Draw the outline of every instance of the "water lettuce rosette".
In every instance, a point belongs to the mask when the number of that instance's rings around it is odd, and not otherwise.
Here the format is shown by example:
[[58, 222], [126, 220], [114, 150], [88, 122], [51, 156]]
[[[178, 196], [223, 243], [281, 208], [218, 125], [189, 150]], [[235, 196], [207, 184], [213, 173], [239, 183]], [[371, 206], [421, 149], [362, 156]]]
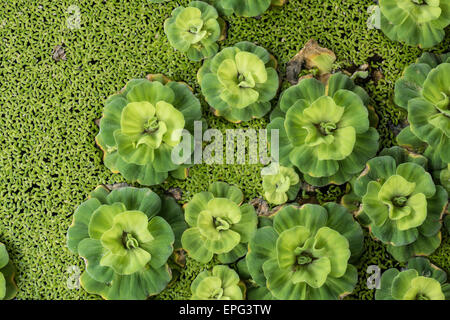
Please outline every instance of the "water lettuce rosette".
[[211, 58], [206, 60], [198, 72], [198, 82], [201, 86], [202, 92], [206, 100], [215, 111], [215, 115], [223, 117], [229, 121], [234, 122], [248, 121], [254, 118], [261, 118], [271, 110], [271, 105], [270, 101], [274, 98], [278, 90], [279, 84], [279, 79], [276, 69], [276, 62], [266, 49], [249, 42], [240, 42], [234, 46], [224, 49]]
[[192, 293], [191, 300], [244, 300], [243, 286], [240, 283], [239, 275], [232, 269], [224, 265], [216, 265], [210, 270], [202, 271], [191, 284], [191, 291]]
[[365, 90], [354, 84], [353, 80], [341, 73], [337, 73], [330, 76], [325, 85], [316, 79], [304, 79], [297, 85], [291, 87], [284, 91], [278, 106], [271, 114], [271, 122], [268, 126], [268, 130], [279, 129], [279, 151], [280, 165], [289, 167], [294, 166], [299, 169], [307, 183], [316, 186], [323, 186], [329, 184], [343, 184], [362, 171], [367, 160], [374, 156], [378, 149], [379, 134], [370, 124], [368, 107], [370, 99]]
[[[331, 300], [338, 299], [352, 292], [357, 282], [357, 270], [351, 263], [355, 263], [363, 251], [363, 233], [361, 228], [350, 213], [342, 206], [335, 203], [327, 203], [322, 206], [311, 204], [307, 204], [300, 207], [289, 205], [280, 210], [273, 218], [273, 226], [262, 227], [256, 231], [249, 243], [249, 252], [246, 259], [249, 272], [255, 282], [262, 287], [266, 287], [275, 298], [285, 300]], [[261, 294], [267, 296], [263, 289]]]
[[[139, 79], [131, 80], [121, 92], [107, 99], [100, 123], [100, 130], [96, 138], [97, 143], [104, 153], [104, 163], [113, 173], [121, 173], [128, 181], [137, 182], [143, 185], [154, 185], [162, 183], [170, 174], [177, 178], [185, 178], [187, 174], [187, 165], [180, 165], [172, 162], [172, 151], [179, 143], [184, 142], [182, 132], [183, 128], [193, 133], [194, 121], [201, 119], [201, 108], [200, 103], [186, 84], [171, 81], [161, 75], [150, 75], [145, 79]], [[188, 156], [180, 154], [181, 159]]]
[[272, 204], [279, 205], [285, 203], [289, 200], [293, 201], [296, 197], [300, 189], [300, 179], [298, 175], [293, 168], [284, 167], [274, 163], [268, 168], [275, 171], [263, 175], [262, 177], [263, 181], [262, 186], [263, 186], [264, 196], [267, 201]]
[[380, 0], [379, 3], [381, 15], [380, 24], [381, 29], [391, 40], [403, 42], [412, 46], [418, 46], [422, 48], [429, 48], [434, 46], [442, 41], [445, 35], [445, 29], [450, 23], [450, 2], [447, 0]]
[[380, 289], [376, 289], [375, 300], [450, 300], [450, 285], [447, 281], [447, 276], [446, 272], [431, 264], [428, 259], [421, 257], [418, 257], [409, 259], [406, 270], [399, 271], [398, 269], [392, 268], [384, 272], [381, 278]]
[[202, 263], [206, 263], [210, 261], [216, 253], [219, 261], [226, 264], [234, 262], [247, 253], [247, 244], [257, 227], [258, 221], [256, 213], [252, 205], [248, 204], [242, 204], [244, 198], [241, 190], [234, 186], [231, 186], [223, 182], [216, 182], [210, 185], [208, 191], [197, 193], [185, 206], [185, 219], [190, 228], [184, 232], [181, 239], [183, 248], [188, 254], [192, 258]]
[[384, 150], [379, 156], [368, 161], [366, 168], [354, 183], [354, 192], [362, 204], [356, 215], [362, 223], [368, 226], [371, 233], [374, 237], [387, 245], [387, 250], [397, 260], [403, 262], [416, 255], [429, 255], [437, 249], [441, 242], [441, 233], [442, 219], [448, 200], [448, 194], [443, 187], [435, 184], [431, 176], [425, 169], [427, 159], [419, 155], [406, 155], [406, 150], [397, 147]]
[[203, 59], [208, 58], [216, 54], [219, 48], [217, 42], [224, 38], [222, 31], [224, 24], [219, 22], [219, 17], [216, 9], [207, 3], [200, 1], [193, 1], [186, 7], [179, 6], [172, 12], [172, 16], [165, 21], [164, 29], [169, 41], [173, 47], [182, 52], [186, 52], [188, 58], [194, 61], [199, 61]]
[[159, 293], [166, 287], [172, 276], [166, 260], [172, 255], [174, 248], [180, 248], [180, 235], [186, 227], [184, 222], [181, 208], [177, 205], [173, 198], [161, 198], [150, 189], [126, 187], [110, 191], [101, 185], [91, 193], [89, 199], [81, 204], [75, 212], [72, 224], [67, 233], [67, 245], [70, 250], [84, 258], [87, 266], [80, 279], [81, 285], [87, 292], [100, 295], [105, 299], [123, 299], [140, 300]]
[[450, 160], [450, 54], [437, 55], [425, 52], [418, 61], [406, 68], [401, 78], [395, 84], [395, 103], [400, 107], [408, 111], [408, 120], [410, 125], [401, 131], [397, 138], [399, 145], [418, 152], [423, 152], [430, 160], [431, 167], [437, 179], [440, 179], [449, 192], [448, 167]]

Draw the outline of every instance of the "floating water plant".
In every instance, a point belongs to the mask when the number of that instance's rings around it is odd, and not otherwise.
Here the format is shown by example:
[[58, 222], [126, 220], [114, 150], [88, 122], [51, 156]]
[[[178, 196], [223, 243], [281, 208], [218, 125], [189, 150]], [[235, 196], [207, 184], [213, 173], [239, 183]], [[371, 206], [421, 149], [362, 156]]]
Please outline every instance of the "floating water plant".
[[160, 74], [143, 79], [131, 80], [121, 92], [111, 97], [106, 101], [103, 116], [100, 122], [100, 131], [96, 138], [96, 142], [104, 152], [104, 163], [111, 171], [122, 174], [127, 180], [145, 185], [155, 185], [161, 183], [168, 177], [169, 173], [176, 178], [185, 178], [187, 174], [186, 165], [179, 165], [172, 161], [172, 149], [182, 141], [182, 130], [187, 129], [193, 131], [194, 121], [201, 119], [201, 110], [200, 103], [186, 84], [170, 81]]
[[243, 300], [244, 296], [243, 291], [245, 287], [240, 286], [240, 279], [238, 274], [232, 269], [227, 266], [221, 265], [216, 265], [210, 271], [208, 270], [201, 272], [191, 284], [192, 300]]
[[248, 121], [254, 118], [260, 118], [267, 114], [271, 109], [271, 105], [270, 101], [274, 98], [278, 90], [279, 84], [279, 79], [276, 70], [276, 60], [269, 54], [267, 50], [252, 43], [248, 42], [241, 42], [232, 47], [226, 48], [221, 51], [212, 58], [205, 61], [198, 73], [198, 81], [206, 100], [215, 111], [215, 115], [223, 117], [229, 121], [234, 122]]
[[445, 29], [450, 23], [450, 3], [446, 0], [380, 0], [379, 3], [381, 15], [380, 16], [380, 25], [381, 29], [391, 40], [403, 42], [412, 46], [419, 46], [422, 48], [429, 48], [434, 46], [441, 42], [445, 35]]
[[450, 162], [450, 54], [437, 55], [429, 53], [424, 53], [417, 62], [407, 67], [402, 76], [395, 84], [395, 101], [398, 106], [408, 111], [408, 120], [410, 125], [401, 131], [396, 140], [400, 145], [417, 152], [423, 152], [429, 158], [431, 167], [436, 177], [441, 180], [442, 185], [450, 192], [448, 166]]
[[280, 162], [282, 166], [295, 166], [303, 174], [305, 181], [314, 186], [323, 186], [329, 184], [342, 184], [361, 172], [364, 167], [366, 161], [375, 155], [378, 149], [378, 133], [370, 124], [367, 106], [370, 100], [366, 92], [360, 87], [355, 85], [349, 77], [340, 72], [329, 77], [326, 85], [315, 79], [305, 79], [283, 92], [278, 106], [272, 113], [268, 129], [279, 129]]
[[75, 212], [73, 222], [67, 233], [67, 244], [70, 250], [84, 258], [86, 262], [86, 269], [81, 276], [80, 282], [84, 289], [90, 293], [100, 295], [106, 299], [145, 299], [152, 295], [160, 293], [167, 285], [172, 277], [167, 261], [172, 254], [175, 246], [179, 245], [179, 237], [185, 228], [181, 209], [172, 198], [161, 198], [151, 190], [126, 187], [110, 191], [101, 185], [91, 193], [89, 199], [81, 204]]
[[387, 250], [397, 260], [403, 262], [416, 255], [428, 255], [434, 252], [441, 243], [441, 236], [440, 232], [442, 224], [441, 220], [448, 202], [448, 194], [444, 188], [434, 183], [432, 177], [423, 167], [427, 161], [425, 157], [415, 154], [409, 155], [405, 150], [398, 147], [384, 150], [379, 156], [368, 161], [366, 168], [353, 184], [354, 193], [362, 204], [355, 213], [361, 222], [369, 227], [370, 232], [374, 237], [387, 245]]
[[[276, 299], [302, 300], [317, 300], [338, 299], [352, 292], [357, 282], [357, 270], [351, 263], [356, 262], [363, 250], [363, 236], [362, 229], [349, 212], [343, 207], [334, 203], [328, 203], [323, 206], [308, 204], [298, 207], [290, 205], [283, 208], [273, 217], [273, 226], [262, 227], [256, 231], [249, 243], [249, 252], [246, 258], [249, 272], [255, 282], [262, 287], [266, 287]], [[267, 296], [263, 289], [262, 294]]]
[[186, 52], [188, 58], [194, 61], [198, 61], [215, 55], [219, 48], [217, 42], [224, 38], [225, 26], [224, 22], [220, 23], [216, 9], [207, 3], [200, 1], [193, 1], [186, 7], [178, 7], [172, 12], [172, 16], [165, 21], [164, 28], [166, 34], [172, 46], [182, 52]]
[[275, 172], [269, 172], [263, 175], [263, 184], [264, 196], [268, 202], [273, 204], [278, 205], [285, 203], [289, 200], [293, 201], [295, 199], [300, 189], [300, 180], [298, 175], [293, 168], [289, 168], [281, 166], [277, 164], [273, 163], [270, 168]]
[[376, 300], [450, 300], [450, 285], [447, 281], [447, 276], [446, 272], [431, 264], [428, 259], [421, 257], [418, 257], [409, 259], [406, 270], [399, 271], [398, 269], [392, 268], [384, 272], [381, 278], [380, 288], [376, 292], [375, 296]]
[[223, 182], [216, 182], [210, 185], [208, 191], [197, 193], [185, 206], [185, 219], [190, 228], [185, 231], [182, 236], [182, 247], [187, 251], [189, 256], [202, 263], [208, 263], [216, 253], [219, 260], [223, 263], [232, 263], [247, 253], [247, 244], [257, 227], [257, 217], [254, 208], [249, 204], [242, 204], [243, 200], [243, 192], [236, 187], [231, 186]]

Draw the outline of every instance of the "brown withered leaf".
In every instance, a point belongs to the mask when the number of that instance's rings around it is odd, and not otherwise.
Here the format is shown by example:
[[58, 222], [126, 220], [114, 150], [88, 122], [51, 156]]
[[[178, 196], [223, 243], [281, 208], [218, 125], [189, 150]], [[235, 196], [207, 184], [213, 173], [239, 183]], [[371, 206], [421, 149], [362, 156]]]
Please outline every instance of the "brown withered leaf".
[[281, 204], [283, 205], [279, 205], [275, 207], [269, 212], [268, 216], [271, 217], [278, 213], [281, 209], [285, 207], [285, 204]]
[[384, 77], [383, 73], [379, 70], [375, 70], [372, 75], [372, 77], [374, 81], [375, 85], [377, 85], [380, 80], [384, 79]]
[[286, 70], [286, 78], [290, 83], [294, 85], [299, 82], [299, 75], [302, 70], [304, 65], [307, 69], [317, 68], [319, 75], [322, 75], [330, 73], [332, 65], [336, 61], [336, 56], [333, 51], [326, 48], [320, 47], [317, 41], [313, 39], [310, 39], [295, 57], [288, 62]]
[[173, 197], [176, 201], [180, 201], [182, 198], [183, 193], [182, 189], [175, 187], [171, 188], [166, 192]]
[[63, 46], [64, 45], [58, 45], [54, 47], [52, 53], [52, 58], [57, 62], [61, 60], [65, 61], [66, 59], [66, 55], [65, 50]]
[[186, 264], [186, 256], [187, 252], [181, 248], [179, 249], [174, 250], [174, 259], [175, 263], [184, 268]]
[[255, 198], [250, 201], [250, 204], [254, 207], [256, 211], [258, 216], [265, 216], [269, 215], [269, 207], [268, 202], [261, 198]]

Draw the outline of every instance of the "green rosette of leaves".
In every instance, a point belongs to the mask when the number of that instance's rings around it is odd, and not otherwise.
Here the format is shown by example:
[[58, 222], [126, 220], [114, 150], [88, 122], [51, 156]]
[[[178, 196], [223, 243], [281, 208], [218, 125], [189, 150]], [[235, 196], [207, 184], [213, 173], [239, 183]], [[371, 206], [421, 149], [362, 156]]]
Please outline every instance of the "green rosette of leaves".
[[67, 233], [67, 245], [70, 250], [84, 258], [86, 264], [86, 268], [80, 279], [81, 284], [87, 292], [100, 295], [105, 299], [118, 300], [140, 300], [159, 293], [166, 287], [172, 276], [166, 260], [172, 255], [174, 248], [180, 248], [180, 236], [186, 227], [181, 209], [172, 198], [161, 198], [150, 189], [126, 187], [110, 191], [101, 185], [91, 193], [89, 199], [81, 204], [75, 212], [72, 224]]
[[279, 79], [276, 69], [276, 62], [266, 49], [249, 42], [241, 42], [232, 47], [226, 48], [221, 51], [212, 58], [206, 60], [198, 73], [198, 81], [206, 100], [215, 111], [215, 116], [221, 116], [232, 122], [248, 121], [254, 118], [260, 118], [267, 114], [271, 109], [271, 105], [270, 101], [274, 98], [278, 90], [279, 84]]
[[448, 194], [444, 188], [434, 183], [432, 177], [425, 169], [427, 161], [425, 157], [414, 154], [408, 154], [406, 150], [399, 147], [385, 149], [379, 156], [368, 161], [366, 168], [354, 183], [353, 190], [355, 195], [360, 199], [361, 205], [356, 214], [362, 224], [368, 225], [370, 232], [374, 237], [387, 245], [387, 250], [397, 261], [404, 262], [416, 255], [429, 255], [437, 249], [441, 242], [441, 233], [442, 219], [448, 200]]
[[293, 168], [284, 167], [274, 163], [269, 168], [274, 171], [263, 175], [262, 178], [263, 182], [262, 183], [264, 192], [264, 196], [266, 200], [270, 203], [275, 205], [279, 205], [285, 203], [289, 200], [291, 201], [295, 199], [300, 189], [300, 179], [298, 175]]
[[221, 265], [217, 265], [213, 267], [211, 271], [206, 270], [200, 273], [192, 283], [191, 288], [192, 295], [191, 300], [244, 300], [244, 294], [240, 282], [239, 275], [232, 269], [227, 266]]
[[434, 46], [442, 41], [445, 35], [445, 29], [450, 23], [450, 2], [447, 0], [379, 0], [381, 15], [380, 26], [382, 31], [393, 41], [400, 41], [412, 46], [418, 46], [422, 48], [429, 48]]
[[[170, 174], [177, 178], [185, 178], [187, 174], [186, 165], [180, 165], [172, 162], [172, 150], [180, 143], [184, 143], [182, 136], [183, 128], [193, 133], [194, 121], [201, 119], [201, 108], [200, 103], [186, 84], [170, 81], [162, 75], [150, 75], [145, 79], [131, 80], [121, 92], [107, 99], [100, 123], [100, 130], [96, 138], [97, 145], [104, 151], [104, 163], [113, 173], [121, 173], [128, 181], [137, 182], [142, 185], [154, 185], [162, 183]], [[180, 155], [182, 157], [191, 155]]]
[[375, 300], [450, 300], [450, 285], [447, 281], [447, 276], [446, 272], [431, 264], [428, 259], [421, 257], [411, 258], [408, 262], [407, 269], [402, 271], [392, 268], [384, 272], [381, 278], [380, 289], [376, 289]]
[[258, 16], [264, 13], [271, 5], [276, 6], [281, 6], [287, 1], [285, 0], [228, 0], [209, 0], [218, 10], [221, 14], [229, 16], [230, 15], [235, 14], [238, 16], [249, 17], [253, 17]]
[[15, 272], [15, 268], [10, 259], [8, 253], [4, 244], [0, 242], [0, 300], [9, 300], [13, 299], [16, 295], [18, 291], [17, 287], [14, 280]]
[[[312, 204], [308, 204], [298, 207], [290, 205], [283, 208], [273, 217], [273, 226], [262, 227], [256, 231], [249, 243], [249, 252], [246, 259], [249, 272], [254, 281], [261, 287], [266, 287], [275, 298], [285, 300], [332, 300], [341, 298], [353, 291], [357, 282], [357, 270], [351, 263], [356, 262], [363, 250], [363, 233], [361, 228], [350, 213], [342, 206], [335, 203], [327, 203], [322, 206]], [[267, 295], [262, 288], [261, 294]]]
[[189, 59], [197, 61], [214, 56], [220, 48], [216, 42], [220, 40], [222, 35], [221, 26], [219, 22], [219, 17], [216, 9], [207, 3], [200, 1], [193, 1], [186, 7], [178, 7], [172, 12], [172, 16], [164, 22], [164, 29], [169, 41], [173, 47], [182, 52], [186, 52]]
[[195, 194], [193, 198], [185, 206], [185, 219], [190, 228], [183, 233], [181, 241], [183, 249], [186, 250], [190, 257], [202, 263], [208, 263], [216, 253], [219, 261], [225, 264], [234, 262], [239, 258], [244, 256], [247, 252], [247, 244], [257, 227], [258, 221], [256, 213], [252, 205], [248, 204], [242, 204], [244, 197], [242, 191], [236, 187], [227, 184], [223, 182], [216, 182], [211, 184], [208, 191]]
[[424, 53], [418, 61], [406, 68], [401, 78], [395, 84], [395, 103], [400, 107], [408, 111], [408, 120], [410, 125], [401, 131], [397, 138], [398, 144], [419, 153], [424, 153], [430, 160], [430, 164], [436, 178], [441, 179], [441, 183], [450, 191], [448, 165], [450, 161], [450, 53], [439, 55]]
[[370, 99], [366, 92], [360, 87], [355, 85], [349, 77], [341, 73], [337, 73], [330, 76], [326, 85], [315, 79], [304, 79], [297, 85], [291, 87], [284, 91], [278, 106], [271, 114], [271, 122], [268, 127], [269, 131], [279, 129], [279, 157], [280, 165], [288, 167], [294, 166], [299, 169], [307, 183], [316, 186], [323, 186], [329, 184], [343, 184], [362, 171], [367, 160], [374, 156], [378, 149], [378, 142], [379, 136], [376, 130], [370, 126], [368, 108]]

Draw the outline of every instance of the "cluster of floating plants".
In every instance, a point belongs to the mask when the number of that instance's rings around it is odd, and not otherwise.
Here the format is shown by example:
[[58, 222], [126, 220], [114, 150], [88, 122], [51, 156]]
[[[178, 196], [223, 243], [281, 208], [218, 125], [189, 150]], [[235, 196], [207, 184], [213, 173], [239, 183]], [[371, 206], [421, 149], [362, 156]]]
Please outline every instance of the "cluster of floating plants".
[[[213, 181], [208, 189], [195, 194], [182, 208], [171, 198], [161, 198], [148, 188], [123, 187], [112, 191], [99, 186], [77, 210], [67, 236], [68, 248], [85, 259], [86, 268], [81, 278], [83, 289], [107, 299], [144, 299], [161, 292], [174, 280], [168, 262], [170, 258], [182, 265], [183, 254], [204, 265], [217, 260], [220, 265], [204, 269], [191, 284], [192, 299], [341, 299], [354, 290], [358, 280], [356, 264], [363, 251], [363, 226], [368, 228], [371, 236], [384, 244], [393, 258], [400, 262], [409, 261], [407, 270], [390, 269], [383, 274], [375, 299], [448, 299], [450, 290], [444, 272], [418, 256], [432, 254], [441, 243], [441, 229], [448, 202], [450, 149], [450, 56], [425, 53], [417, 62], [407, 68], [395, 86], [395, 103], [408, 111], [409, 125], [398, 136], [399, 146], [379, 151], [379, 137], [372, 99], [351, 77], [341, 72], [331, 73], [336, 57], [332, 52], [310, 41], [296, 58], [315, 71], [309, 76], [299, 79], [294, 71], [293, 85], [282, 92], [277, 106], [273, 111], [271, 102], [277, 95], [280, 84], [276, 60], [266, 49], [249, 42], [242, 42], [219, 50], [219, 42], [226, 37], [226, 23], [218, 15], [258, 16], [272, 5], [282, 5], [284, 1], [256, 0], [252, 1], [214, 0], [207, 2], [193, 1], [186, 7], [177, 7], [163, 25], [170, 45], [194, 61], [204, 61], [196, 76], [203, 96], [216, 115], [234, 123], [245, 122], [271, 114], [268, 129], [279, 129], [279, 157], [265, 171], [262, 177], [263, 197], [272, 205], [279, 206], [262, 218], [251, 204], [245, 203], [242, 190], [225, 182]], [[202, 121], [201, 104], [187, 84], [172, 81], [162, 75], [150, 75], [145, 79], [131, 80], [122, 91], [107, 99], [96, 142], [104, 153], [104, 163], [112, 171], [121, 174], [126, 180], [148, 186], [162, 184], [170, 175], [179, 179], [187, 178], [189, 165], [174, 163], [171, 157], [174, 148], [181, 143], [193, 144], [194, 121]], [[380, 0], [381, 28], [391, 39], [428, 48], [442, 40], [445, 27], [449, 24], [450, 6], [443, 1]], [[300, 205], [295, 201], [304, 183], [317, 187], [349, 183], [351, 190], [342, 199], [342, 203], [308, 204]], [[184, 128], [189, 132], [188, 136], [180, 134]]]
[[432, 172], [445, 188], [450, 192], [450, 128], [449, 124], [450, 110], [450, 53], [439, 55], [424, 53], [417, 62], [406, 68], [402, 77], [396, 82], [395, 91], [395, 101], [398, 106], [408, 111], [408, 120], [410, 125], [400, 132], [397, 138], [399, 145], [416, 152], [423, 153], [429, 159]]
[[380, 287], [376, 292], [376, 300], [446, 300], [450, 299], [450, 285], [447, 281], [447, 275], [444, 271], [433, 265], [425, 258], [420, 257], [415, 257], [408, 261], [406, 270], [400, 271], [394, 268], [387, 270], [383, 275], [381, 279]]
[[[259, 16], [272, 6], [282, 6], [285, 0], [211, 0], [206, 2], [194, 1], [187, 6], [176, 8], [165, 22], [164, 30], [170, 44], [193, 61], [204, 61], [196, 77], [203, 96], [215, 115], [235, 124], [270, 115], [269, 129], [279, 130], [279, 161], [272, 163], [262, 178], [262, 196], [275, 208], [263, 217], [246, 200], [241, 189], [221, 181], [211, 181], [209, 188], [195, 194], [181, 207], [172, 197], [161, 197], [149, 188], [128, 186], [110, 189], [98, 186], [77, 209], [67, 235], [68, 249], [85, 260], [85, 269], [80, 279], [83, 289], [106, 299], [146, 299], [162, 292], [176, 279], [169, 265], [174, 262], [183, 265], [181, 256], [186, 255], [202, 264], [215, 263], [215, 267], [203, 269], [191, 284], [192, 299], [265, 299], [314, 300], [341, 299], [355, 290], [358, 279], [356, 265], [364, 250], [364, 227], [370, 236], [382, 243], [395, 260], [408, 263], [406, 270], [390, 269], [383, 273], [375, 298], [381, 300], [450, 300], [450, 285], [444, 272], [423, 257], [432, 254], [440, 246], [443, 221], [450, 227], [447, 209], [450, 189], [450, 54], [425, 53], [413, 64], [406, 68], [395, 86], [395, 104], [408, 112], [408, 124], [397, 137], [398, 146], [379, 151], [379, 136], [371, 97], [353, 78], [341, 72], [332, 73], [335, 54], [312, 43], [297, 57], [315, 71], [305, 77], [294, 76], [292, 85], [281, 93], [276, 108], [271, 107], [280, 87], [277, 60], [264, 48], [248, 41], [221, 49], [219, 43], [226, 38], [226, 22], [218, 15]], [[128, 182], [144, 186], [160, 186], [169, 176], [184, 180], [189, 174], [189, 164], [174, 163], [172, 152], [180, 143], [194, 144], [194, 121], [203, 121], [201, 103], [188, 85], [157, 74], [129, 81], [123, 89], [106, 100], [95, 143], [103, 150], [105, 166]], [[429, 48], [441, 42], [450, 23], [450, 2], [442, 0], [379, 0], [380, 29], [392, 40], [404, 42], [409, 45]], [[347, 184], [351, 188], [339, 203], [301, 204], [296, 200], [305, 185], [316, 187]], [[0, 299], [11, 299], [15, 296], [14, 269], [4, 245], [0, 243]], [[153, 3], [162, 3], [168, 0], [149, 0]]]
[[430, 48], [442, 41], [445, 35], [445, 29], [450, 23], [450, 3], [445, 0], [379, 0], [380, 18], [380, 25], [381, 29], [391, 40], [403, 42], [412, 46], [419, 46], [423, 48]]

